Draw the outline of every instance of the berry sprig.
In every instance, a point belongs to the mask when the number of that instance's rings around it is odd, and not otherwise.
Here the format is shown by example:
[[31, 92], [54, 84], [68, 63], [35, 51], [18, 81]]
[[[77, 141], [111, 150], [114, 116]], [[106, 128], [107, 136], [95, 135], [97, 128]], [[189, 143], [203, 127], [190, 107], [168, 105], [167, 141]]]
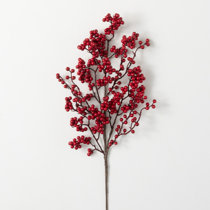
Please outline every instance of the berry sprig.
[[[146, 88], [143, 83], [146, 79], [142, 71], [141, 66], [136, 63], [136, 57], [139, 50], [143, 50], [150, 46], [150, 39], [142, 39], [138, 33], [134, 32], [129, 36], [123, 35], [119, 47], [112, 42], [118, 29], [125, 23], [119, 14], [108, 14], [102, 19], [109, 24], [101, 33], [96, 29], [89, 32], [89, 37], [85, 38], [82, 43], [78, 45], [78, 50], [85, 51], [91, 56], [86, 61], [82, 58], [78, 58], [78, 62], [75, 68], [66, 67], [67, 74], [62, 76], [57, 72], [56, 77], [66, 90], [67, 88], [71, 96], [65, 97], [65, 109], [67, 112], [71, 111], [76, 112], [78, 116], [70, 117], [70, 126], [74, 128], [79, 132], [88, 132], [87, 137], [86, 135], [78, 136], [68, 143], [71, 148], [76, 150], [87, 147], [87, 155], [91, 156], [95, 151], [103, 154], [105, 162], [105, 174], [107, 178], [108, 174], [108, 157], [111, 147], [118, 144], [120, 137], [131, 133], [135, 134], [135, 128], [141, 124], [142, 113], [147, 110], [156, 108], [156, 98], [149, 102], [145, 94]], [[86, 86], [86, 93], [82, 92], [80, 88], [80, 83]], [[106, 190], [106, 210], [108, 210], [108, 204], [107, 187]], [[119, 65], [112, 65], [118, 61]], [[106, 188], [107, 186], [107, 180], [106, 178]]]

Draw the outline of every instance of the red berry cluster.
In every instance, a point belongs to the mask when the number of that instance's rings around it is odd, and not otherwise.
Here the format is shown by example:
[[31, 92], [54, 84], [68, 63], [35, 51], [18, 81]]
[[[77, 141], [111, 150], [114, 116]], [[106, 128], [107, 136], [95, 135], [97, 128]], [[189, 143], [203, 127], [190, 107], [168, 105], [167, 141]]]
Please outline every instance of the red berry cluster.
[[68, 111], [73, 109], [73, 105], [71, 101], [72, 97], [70, 96], [71, 97], [66, 97], [65, 100], [66, 102], [65, 109], [68, 113]]
[[78, 65], [76, 67], [78, 70], [77, 75], [79, 75], [79, 76], [78, 80], [82, 82], [83, 83], [91, 83], [91, 82], [93, 79], [92, 75], [91, 77], [90, 68], [89, 70], [85, 64], [85, 61], [81, 58], [79, 58], [78, 61]]
[[[138, 33], [134, 32], [129, 36], [123, 36], [119, 47], [111, 43], [117, 30], [125, 23], [119, 14], [112, 15], [108, 14], [103, 18], [103, 22], [108, 22], [109, 26], [101, 33], [97, 30], [91, 30], [89, 37], [84, 39], [82, 43], [78, 45], [78, 49], [87, 51], [90, 55], [86, 62], [83, 58], [79, 58], [75, 69], [66, 68], [67, 75], [63, 77], [57, 73], [56, 77], [61, 84], [70, 91], [71, 96], [65, 98], [65, 110], [76, 112], [79, 116], [70, 118], [70, 125], [78, 131], [83, 132], [88, 131], [93, 138], [81, 136], [68, 143], [72, 148], [77, 149], [81, 148], [81, 144], [87, 144], [91, 146], [88, 150], [87, 156], [90, 156], [95, 150], [105, 154], [112, 145], [117, 145], [117, 139], [121, 136], [130, 133], [135, 133], [135, 127], [140, 125], [140, 119], [144, 110], [154, 109], [156, 101], [155, 98], [150, 104], [147, 100], [147, 96], [145, 95], [146, 87], [142, 84], [146, 79], [140, 66], [136, 65], [136, 58], [138, 50], [144, 49], [150, 45], [150, 39], [141, 40]], [[84, 93], [79, 89], [86, 86], [87, 93]], [[116, 65], [117, 62], [111, 62], [118, 60], [119, 66]], [[83, 85], [77, 85], [80, 81]]]
[[91, 137], [79, 136], [76, 137], [78, 138], [74, 138], [73, 141], [69, 141], [69, 143], [68, 143], [72, 149], [74, 148], [76, 150], [82, 148], [82, 145], [80, 144], [84, 144], [89, 145], [91, 140]]
[[72, 117], [70, 120], [70, 126], [75, 127], [76, 127], [76, 130], [82, 132], [87, 131], [87, 127], [84, 127], [83, 122], [84, 117], [82, 116], [78, 118], [76, 117]]
[[96, 105], [91, 105], [91, 107], [87, 110], [91, 113], [88, 117], [88, 120], [94, 120], [94, 126], [90, 127], [91, 130], [93, 134], [99, 133], [102, 134], [104, 133], [104, 128], [106, 124], [109, 124], [109, 118], [107, 117], [106, 116], [103, 112], [98, 110], [99, 109], [94, 106]]
[[118, 144], [117, 141], [111, 140], [110, 141], [108, 146], [111, 147], [113, 145], [117, 145]]
[[103, 22], [107, 22], [111, 23], [109, 27], [104, 30], [104, 31], [106, 35], [113, 34], [114, 34], [115, 29], [116, 30], [118, 30], [119, 27], [124, 24], [124, 22], [120, 16], [119, 14], [116, 14], [112, 17], [109, 13], [103, 18]]
[[85, 49], [89, 51], [93, 56], [95, 58], [99, 56], [103, 57], [103, 56], [107, 55], [107, 51], [105, 50], [106, 42], [106, 36], [103, 34], [98, 32], [98, 30], [93, 30], [91, 31], [90, 32], [90, 37], [85, 39], [82, 44], [78, 45], [78, 49], [84, 51], [82, 50], [86, 50]]
[[[124, 114], [123, 115], [120, 119], [121, 124], [118, 124], [116, 127], [115, 131], [116, 131], [115, 139], [114, 143], [118, 137], [122, 135], [126, 135], [131, 132], [132, 133], [134, 134], [135, 132], [134, 128], [137, 126], [139, 126], [139, 121], [140, 121], [143, 110], [149, 110], [150, 107], [154, 109], [155, 107], [155, 103], [158, 102], [154, 99], [152, 104], [146, 103], [146, 106], [142, 107], [144, 108], [141, 108], [140, 112], [135, 111], [137, 110], [131, 111], [133, 110], [128, 111], [128, 113]], [[148, 97], [144, 96], [144, 100], [145, 99]]]
[[121, 41], [122, 43], [122, 45], [123, 47], [127, 46], [128, 48], [133, 49], [136, 47], [136, 41], [138, 40], [139, 34], [135, 32], [133, 32], [131, 36], [126, 37], [125, 35], [123, 36]]
[[93, 154], [93, 150], [89, 148], [88, 149], [87, 156], [91, 156]]

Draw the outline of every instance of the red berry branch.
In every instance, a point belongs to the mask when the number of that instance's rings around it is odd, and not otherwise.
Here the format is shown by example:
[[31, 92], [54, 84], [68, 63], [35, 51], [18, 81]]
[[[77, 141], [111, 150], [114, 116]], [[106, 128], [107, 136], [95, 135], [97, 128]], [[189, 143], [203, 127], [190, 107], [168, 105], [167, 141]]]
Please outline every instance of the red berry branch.
[[[146, 79], [139, 65], [136, 65], [135, 59], [139, 50], [143, 50], [151, 44], [149, 39], [143, 40], [139, 39], [139, 33], [133, 32], [131, 36], [123, 36], [121, 40], [121, 45], [118, 47], [112, 44], [115, 33], [124, 22], [122, 18], [119, 14], [112, 15], [108, 14], [103, 18], [103, 22], [108, 22], [109, 26], [101, 33], [97, 30], [90, 31], [90, 36], [84, 40], [82, 44], [78, 45], [78, 50], [86, 51], [90, 54], [90, 58], [86, 61], [79, 57], [76, 70], [66, 67], [67, 75], [63, 77], [58, 73], [55, 75], [59, 82], [66, 88], [70, 90], [70, 96], [65, 98], [66, 103], [65, 108], [67, 112], [71, 111], [76, 112], [79, 116], [70, 118], [70, 126], [75, 127], [78, 132], [87, 132], [87, 135], [78, 136], [69, 142], [69, 146], [73, 149], [77, 150], [83, 147], [87, 149], [87, 155], [90, 156], [95, 152], [99, 152], [104, 156], [105, 168], [105, 182], [106, 210], [108, 210], [108, 162], [109, 152], [112, 146], [117, 144], [121, 136], [131, 133], [135, 133], [135, 128], [139, 126], [142, 114], [144, 110], [148, 110], [155, 107], [156, 99], [149, 103], [145, 94], [145, 87], [142, 83]], [[80, 88], [79, 81], [87, 85], [89, 91], [83, 93]], [[113, 67], [118, 61], [118, 67]]]

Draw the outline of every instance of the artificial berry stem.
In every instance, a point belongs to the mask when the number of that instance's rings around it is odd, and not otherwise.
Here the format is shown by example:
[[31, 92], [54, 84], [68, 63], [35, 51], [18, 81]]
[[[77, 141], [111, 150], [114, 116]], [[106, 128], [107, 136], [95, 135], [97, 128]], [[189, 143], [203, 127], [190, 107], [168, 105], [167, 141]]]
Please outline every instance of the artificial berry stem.
[[[125, 23], [119, 14], [107, 14], [102, 20], [110, 25], [101, 33], [97, 30], [90, 30], [90, 36], [83, 41], [78, 47], [78, 49], [90, 53], [90, 58], [86, 61], [80, 57], [75, 69], [66, 66], [67, 75], [62, 76], [58, 73], [55, 75], [59, 82], [69, 91], [70, 95], [65, 98], [66, 103], [65, 108], [67, 112], [72, 111], [77, 113], [77, 116], [71, 117], [70, 122], [70, 126], [75, 128], [79, 132], [88, 132], [87, 135], [78, 136], [69, 142], [70, 148], [77, 150], [83, 148], [87, 148], [87, 155], [90, 156], [96, 152], [100, 153], [104, 156], [105, 176], [105, 209], [109, 210], [109, 200], [108, 195], [109, 189], [108, 185], [109, 171], [109, 156], [111, 147], [118, 144], [119, 138], [130, 133], [134, 134], [136, 126], [139, 126], [143, 111], [155, 108], [156, 101], [154, 98], [151, 104], [149, 103], [145, 94], [146, 87], [142, 84], [146, 79], [142, 71], [141, 66], [137, 65], [135, 60], [138, 51], [150, 46], [150, 39], [142, 40], [137, 32], [133, 32], [131, 36], [122, 35], [121, 43], [118, 47], [112, 43], [115, 37], [115, 32]], [[82, 87], [86, 85], [86, 92], [81, 91]], [[115, 67], [118, 60], [119, 66]]]

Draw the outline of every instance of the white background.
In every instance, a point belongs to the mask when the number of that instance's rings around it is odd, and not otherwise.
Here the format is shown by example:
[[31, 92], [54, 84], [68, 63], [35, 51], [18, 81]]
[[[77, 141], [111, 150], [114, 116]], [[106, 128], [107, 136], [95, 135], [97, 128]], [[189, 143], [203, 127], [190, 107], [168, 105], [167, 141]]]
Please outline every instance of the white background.
[[67, 144], [77, 133], [69, 126], [70, 114], [64, 111], [64, 97], [69, 95], [56, 80], [54, 75], [58, 72], [63, 73], [66, 66], [74, 67], [78, 56], [84, 56], [83, 52], [77, 51], [77, 45], [83, 41], [88, 35], [89, 30], [97, 28], [102, 29], [107, 25], [100, 20], [109, 12], [112, 13], [119, 12], [126, 22], [119, 34], [128, 34], [134, 31], [139, 32], [142, 37], [149, 37], [152, 41], [152, 46], [144, 51], [143, 55], [138, 54], [140, 63], [147, 78], [146, 84], [149, 97], [158, 99], [157, 109], [145, 113], [142, 119], [142, 124], [137, 130], [136, 134], [122, 138], [118, 146], [113, 148], [110, 159], [110, 210], [205, 210], [210, 209], [210, 98], [210, 60], [209, 56], [210, 44], [210, 1], [206, 0], [157, 0], [102, 1], [96, 0], [80, 1], [62, 0], [58, 1], [42, 0], [31, 1], [25, 0], [14, 1], [4, 0], [0, 4], [0, 131], [0, 210], [104, 210], [104, 175], [103, 160], [99, 153], [91, 157], [86, 157], [86, 151], [76, 151], [70, 150]]

